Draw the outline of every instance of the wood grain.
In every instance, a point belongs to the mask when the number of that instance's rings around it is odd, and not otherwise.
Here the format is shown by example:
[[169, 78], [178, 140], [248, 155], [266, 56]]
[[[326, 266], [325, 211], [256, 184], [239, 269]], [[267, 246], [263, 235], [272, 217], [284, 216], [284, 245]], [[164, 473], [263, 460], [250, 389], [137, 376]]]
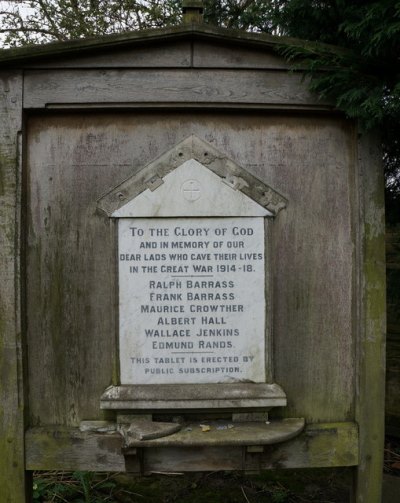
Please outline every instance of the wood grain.
[[[290, 73], [271, 51], [277, 40], [242, 34], [243, 44], [263, 43], [267, 50], [233, 46], [229, 37], [241, 34], [203, 28], [212, 37], [192, 46], [187, 36], [162, 47], [165, 32], [144, 50], [138, 45], [133, 49], [117, 37], [114, 42], [122, 45], [114, 52], [68, 59], [80, 46], [55, 46], [49, 51], [36, 48], [37, 59], [64, 54], [62, 62], [41, 59], [40, 68], [25, 69], [24, 85], [21, 73], [3, 71], [0, 81], [1, 197], [0, 356], [0, 486], [5, 503], [23, 502], [29, 481], [24, 471], [24, 418], [26, 414], [25, 358], [29, 385], [29, 429], [26, 438], [26, 469], [173, 471], [358, 466], [357, 503], [380, 502], [383, 432], [385, 298], [383, 181], [376, 135], [363, 135], [357, 144], [355, 125], [337, 116], [312, 113], [331, 111], [332, 105], [313, 96], [299, 73]], [[271, 416], [304, 417], [309, 424], [305, 432], [295, 439], [253, 453], [244, 447], [149, 447], [124, 458], [119, 436], [81, 433], [76, 428], [82, 420], [113, 419], [112, 414], [100, 410], [100, 396], [109, 385], [118, 385], [118, 286], [116, 280], [116, 235], [113, 222], [96, 208], [100, 197], [191, 134], [197, 135], [289, 200], [270, 227], [272, 304], [267, 306], [272, 322], [274, 379], [288, 395], [288, 407], [271, 410]], [[22, 127], [22, 106], [28, 113], [26, 135], [26, 160], [18, 158], [18, 135]], [[57, 115], [34, 115], [35, 111], [65, 107], [93, 111], [74, 115], [59, 110]], [[103, 42], [82, 42], [84, 50], [101, 49]], [[26, 61], [30, 53], [22, 50], [19, 61]], [[124, 113], [100, 110], [122, 108]], [[26, 268], [26, 286], [20, 277]]]
[[21, 305], [21, 258], [20, 254], [21, 244], [21, 170], [18, 134], [21, 130], [22, 110], [22, 76], [20, 72], [2, 73], [0, 80], [0, 134], [1, 138], [0, 151], [0, 261], [1, 265], [0, 276], [0, 408], [0, 483], [1, 499], [6, 503], [19, 503], [25, 500], [26, 482], [24, 464], [24, 415], [25, 411], [23, 375]]
[[288, 404], [280, 413], [287, 417], [305, 417], [307, 421], [345, 421], [354, 418], [355, 380], [355, 343], [353, 303], [354, 243], [352, 213], [354, 183], [350, 174], [352, 167], [352, 131], [344, 121], [318, 117], [290, 117], [282, 115], [245, 114], [144, 114], [99, 114], [83, 116], [61, 114], [56, 116], [30, 118], [28, 134], [28, 233], [27, 266], [30, 403], [31, 425], [50, 424], [78, 426], [80, 420], [104, 418], [100, 408], [100, 396], [108, 385], [116, 382], [117, 357], [115, 315], [117, 311], [114, 247], [116, 242], [109, 219], [96, 211], [97, 200], [104, 194], [192, 133], [208, 142], [287, 198], [288, 205], [273, 222], [271, 231], [273, 266], [273, 327], [275, 380], [287, 394]]
[[360, 217], [359, 240], [360, 247], [359, 264], [359, 323], [357, 355], [358, 375], [356, 418], [360, 426], [360, 463], [358, 468], [356, 502], [361, 503], [372, 503], [381, 501], [383, 464], [385, 391], [385, 342], [386, 320], [385, 240], [384, 197], [384, 186], [381, 151], [373, 133], [362, 135], [358, 143], [358, 170], [360, 182]]
[[46, 59], [39, 61], [29, 62], [25, 64], [25, 68], [48, 68], [61, 69], [68, 68], [146, 68], [150, 67], [167, 68], [172, 68], [189, 67], [191, 64], [191, 43], [187, 41], [170, 42], [169, 43], [140, 45], [136, 47], [113, 49], [105, 49], [99, 52], [81, 55], [79, 54], [63, 58], [57, 57], [53, 59]]
[[213, 446], [193, 447], [148, 447], [135, 451], [139, 455], [124, 457], [121, 451], [122, 437], [118, 434], [97, 434], [81, 433], [78, 429], [39, 427], [28, 430], [26, 435], [27, 457], [27, 468], [31, 470], [46, 470], [51, 469], [64, 470], [119, 471], [140, 471], [140, 456], [143, 460], [142, 468], [145, 473], [158, 472], [179, 472], [229, 470], [244, 470], [286, 468], [353, 466], [357, 464], [358, 441], [357, 426], [353, 423], [338, 423], [330, 424], [322, 423], [307, 426], [305, 431], [294, 439], [265, 447], [263, 452], [255, 453], [247, 453], [246, 447], [230, 446], [217, 447]]
[[266, 47], [256, 49], [252, 48], [248, 48], [232, 45], [219, 45], [216, 50], [215, 44], [204, 41], [195, 41], [193, 44], [193, 67], [198, 68], [228, 68], [237, 69], [241, 68], [254, 69], [260, 69], [289, 70], [290, 64], [277, 54], [272, 48]]
[[68, 70], [34, 70], [26, 72], [24, 88], [24, 108], [42, 108], [50, 105], [63, 104], [134, 104], [165, 103], [224, 104], [259, 104], [283, 107], [293, 105], [326, 107], [327, 103], [320, 101], [308, 90], [307, 83], [300, 74], [283, 71], [268, 72], [245, 70], [199, 70], [195, 69], [179, 70], [158, 70], [154, 69], [142, 70], [119, 69], [91, 70], [82, 69], [78, 71]]

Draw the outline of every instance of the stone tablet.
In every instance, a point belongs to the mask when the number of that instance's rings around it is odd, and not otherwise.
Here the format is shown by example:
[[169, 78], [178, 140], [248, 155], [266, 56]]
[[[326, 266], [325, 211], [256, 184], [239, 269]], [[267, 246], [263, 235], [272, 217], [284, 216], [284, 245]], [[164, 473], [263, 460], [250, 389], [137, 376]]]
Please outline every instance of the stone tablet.
[[119, 218], [119, 333], [121, 384], [150, 384], [231, 383], [243, 381], [265, 382], [266, 357], [265, 352], [265, 254], [264, 217], [218, 217], [212, 218]]

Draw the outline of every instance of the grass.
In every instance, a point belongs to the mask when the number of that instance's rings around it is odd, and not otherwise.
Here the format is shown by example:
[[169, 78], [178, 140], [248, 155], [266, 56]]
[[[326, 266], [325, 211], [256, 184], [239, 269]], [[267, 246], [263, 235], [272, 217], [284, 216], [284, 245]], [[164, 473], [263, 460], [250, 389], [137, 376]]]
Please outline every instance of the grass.
[[[263, 471], [259, 474], [248, 475], [238, 472], [215, 472], [141, 477], [123, 473], [59, 472], [34, 472], [33, 501], [37, 503], [346, 503], [350, 501], [350, 492], [353, 470], [346, 468], [339, 469], [314, 469]], [[400, 439], [387, 436], [385, 448], [385, 473], [400, 476]]]
[[349, 499], [351, 473], [350, 469], [323, 470], [284, 470], [271, 472], [267, 471], [257, 475], [246, 475], [236, 472], [201, 473], [170, 476], [153, 475], [149, 477], [138, 477], [127, 474], [105, 474], [82, 472], [67, 473], [63, 472], [35, 472], [34, 477], [34, 502], [40, 503], [182, 503], [346, 503]]

